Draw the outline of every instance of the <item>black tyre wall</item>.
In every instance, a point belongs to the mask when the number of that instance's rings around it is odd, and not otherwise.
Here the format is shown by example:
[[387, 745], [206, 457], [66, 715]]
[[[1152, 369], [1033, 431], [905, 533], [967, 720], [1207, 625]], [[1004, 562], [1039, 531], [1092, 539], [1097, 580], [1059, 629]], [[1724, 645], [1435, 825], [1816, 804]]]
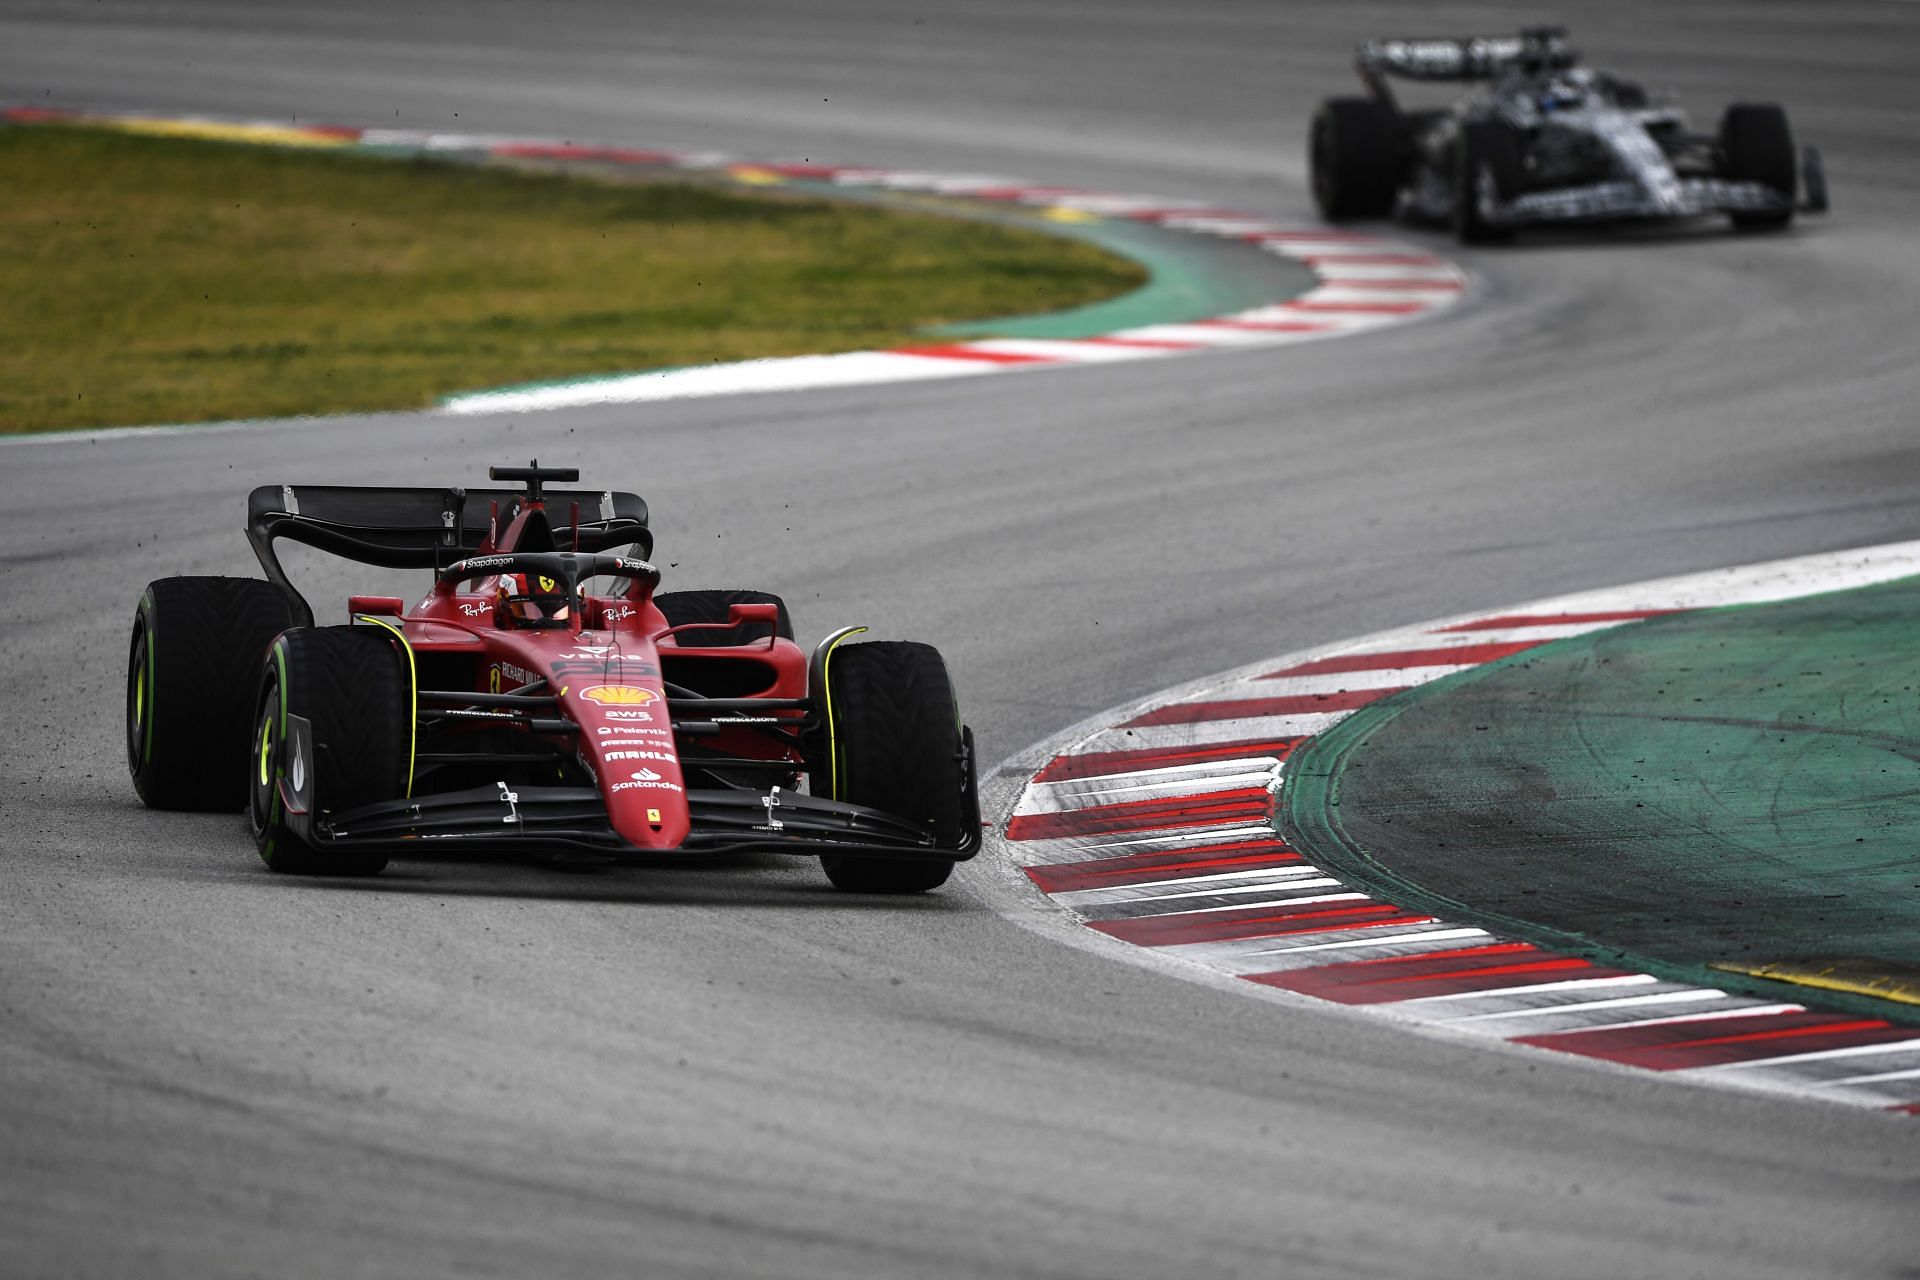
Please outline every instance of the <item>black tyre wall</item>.
[[[773, 633], [781, 638], [794, 639], [794, 632], [790, 616], [783, 600], [773, 593], [744, 589], [705, 589], [656, 594], [652, 599], [672, 627], [692, 623], [724, 623], [733, 604], [774, 604], [780, 609]], [[690, 646], [712, 647], [744, 645], [768, 639], [767, 627], [760, 623], [744, 623], [725, 629], [705, 630], [689, 633], [684, 640]]]
[[[941, 846], [956, 847], [964, 837], [963, 770], [957, 704], [943, 659], [932, 646], [907, 642], [878, 642], [841, 646], [830, 657], [827, 680], [832, 724], [831, 742], [818, 741], [808, 756], [811, 792], [878, 809], [924, 826]], [[826, 855], [822, 865], [836, 887], [857, 892], [921, 892], [946, 881], [952, 863]]]
[[1309, 143], [1311, 179], [1316, 202], [1323, 217], [1332, 222], [1391, 215], [1406, 175], [1409, 150], [1405, 127], [1397, 110], [1372, 98], [1333, 98], [1322, 103], [1311, 124]]
[[281, 589], [265, 581], [219, 577], [171, 577], [150, 582], [137, 607], [130, 644], [127, 695], [128, 766], [137, 792], [149, 808], [234, 813], [245, 806], [249, 733], [259, 666], [274, 637], [295, 622], [294, 606]]
[[1478, 204], [1479, 176], [1490, 175], [1496, 193], [1502, 201], [1511, 199], [1519, 189], [1521, 178], [1521, 143], [1512, 128], [1496, 120], [1465, 122], [1460, 128], [1455, 159], [1453, 229], [1463, 243], [1488, 243], [1511, 238], [1511, 229], [1490, 225], [1481, 216]]
[[[1795, 196], [1798, 184], [1796, 154], [1786, 112], [1778, 104], [1736, 104], [1728, 108], [1721, 122], [1720, 141], [1727, 176], [1735, 180], [1759, 182], [1779, 192], [1789, 200]], [[1781, 227], [1792, 221], [1792, 210], [1768, 213], [1736, 213], [1729, 215], [1736, 226], [1762, 228]]]
[[363, 627], [298, 628], [284, 632], [273, 645], [259, 680], [255, 719], [250, 735], [256, 751], [268, 743], [267, 785], [260, 787], [258, 763], [252, 777], [258, 787], [249, 810], [250, 825], [263, 858], [276, 872], [369, 875], [385, 867], [387, 855], [306, 845], [290, 831], [273, 782], [286, 770], [285, 735], [277, 722], [264, 735], [262, 720], [276, 707], [310, 722], [313, 732], [313, 811], [338, 813], [405, 795], [412, 754], [412, 693], [406, 661], [395, 640], [377, 628]]

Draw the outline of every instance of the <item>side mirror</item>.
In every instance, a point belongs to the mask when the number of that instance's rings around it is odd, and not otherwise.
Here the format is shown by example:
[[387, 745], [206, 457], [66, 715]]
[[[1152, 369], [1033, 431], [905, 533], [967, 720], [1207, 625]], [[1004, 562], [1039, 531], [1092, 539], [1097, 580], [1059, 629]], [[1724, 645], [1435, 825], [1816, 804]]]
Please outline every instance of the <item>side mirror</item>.
[[395, 596], [351, 595], [348, 600], [350, 618], [362, 615], [387, 616], [402, 616], [405, 606], [403, 598]]
[[729, 606], [728, 626], [746, 623], [764, 623], [771, 629], [777, 628], [779, 617], [779, 606], [771, 603], [736, 603]]

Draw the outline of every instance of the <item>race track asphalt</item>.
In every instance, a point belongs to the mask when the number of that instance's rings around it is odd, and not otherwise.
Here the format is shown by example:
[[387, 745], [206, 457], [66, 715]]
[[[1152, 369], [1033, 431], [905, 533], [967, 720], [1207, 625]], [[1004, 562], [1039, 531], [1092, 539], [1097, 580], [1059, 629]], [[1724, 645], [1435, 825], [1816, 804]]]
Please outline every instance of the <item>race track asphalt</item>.
[[[1481, 283], [1447, 318], [1339, 343], [963, 381], [494, 418], [417, 415], [0, 446], [0, 664], [9, 688], [0, 748], [0, 1271], [19, 1276], [436, 1274], [877, 1276], [1916, 1275], [1920, 1137], [1901, 1119], [1671, 1086], [1656, 1079], [1411, 1035], [1314, 1006], [1278, 1009], [1065, 946], [1007, 919], [1011, 891], [981, 866], [925, 901], [847, 901], [807, 866], [769, 862], [580, 877], [512, 865], [405, 863], [369, 885], [293, 883], [264, 872], [233, 819], [147, 814], [128, 787], [119, 743], [125, 627], [141, 585], [164, 573], [249, 572], [241, 503], [259, 481], [476, 483], [488, 462], [565, 462], [649, 496], [670, 585], [754, 585], [786, 594], [805, 641], [852, 620], [942, 645], [989, 761], [1122, 699], [1267, 655], [1422, 618], [1691, 569], [1920, 536], [1913, 207], [1920, 176], [1920, 6], [1850, 3], [1559, 6], [1594, 59], [1682, 91], [1705, 126], [1728, 99], [1779, 98], [1826, 153], [1836, 212], [1785, 237], [1732, 237], [1721, 230], [1552, 236], [1462, 257]], [[1314, 102], [1350, 90], [1349, 49], [1364, 36], [1510, 28], [1530, 16], [1510, 6], [1081, 3], [529, 4], [289, 5], [16, 4], [0, 11], [0, 96], [33, 102], [615, 139], [744, 155], [998, 172], [1305, 216], [1302, 133]], [[320, 599], [365, 579], [322, 570]]]

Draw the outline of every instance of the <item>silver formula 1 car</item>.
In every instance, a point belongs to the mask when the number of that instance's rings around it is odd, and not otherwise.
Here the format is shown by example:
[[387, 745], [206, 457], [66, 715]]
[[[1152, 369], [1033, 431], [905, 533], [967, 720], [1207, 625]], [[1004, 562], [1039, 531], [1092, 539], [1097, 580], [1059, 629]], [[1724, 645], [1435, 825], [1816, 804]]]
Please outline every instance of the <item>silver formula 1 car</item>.
[[[1357, 70], [1369, 96], [1327, 99], [1314, 117], [1310, 138], [1311, 180], [1321, 215], [1334, 222], [1401, 215], [1448, 225], [1466, 242], [1501, 240], [1523, 225], [1727, 215], [1738, 229], [1775, 229], [1787, 226], [1797, 211], [1825, 212], [1826, 187], [1818, 153], [1811, 146], [1797, 154], [1785, 112], [1775, 103], [1730, 105], [1714, 135], [1690, 132], [1685, 115], [1669, 96], [1581, 64], [1561, 28], [1535, 27], [1510, 37], [1370, 41], [1358, 47]], [[1479, 82], [1475, 89], [1449, 109], [1405, 110], [1390, 91], [1388, 78], [1433, 82]]]

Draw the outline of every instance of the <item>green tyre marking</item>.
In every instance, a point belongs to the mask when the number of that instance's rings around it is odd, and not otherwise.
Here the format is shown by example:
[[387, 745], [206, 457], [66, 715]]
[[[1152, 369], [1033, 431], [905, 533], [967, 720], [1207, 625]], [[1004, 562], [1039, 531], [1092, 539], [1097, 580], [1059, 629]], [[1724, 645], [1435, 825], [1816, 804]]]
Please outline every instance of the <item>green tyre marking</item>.
[[[144, 615], [143, 636], [145, 644], [146, 670], [144, 674], [147, 687], [153, 689], [155, 694], [154, 701], [157, 705], [157, 647], [152, 620], [154, 605], [151, 589], [143, 593], [140, 612]], [[143, 711], [144, 718], [142, 756], [142, 765], [151, 764], [153, 757], [154, 722], [157, 717], [152, 710]]]

